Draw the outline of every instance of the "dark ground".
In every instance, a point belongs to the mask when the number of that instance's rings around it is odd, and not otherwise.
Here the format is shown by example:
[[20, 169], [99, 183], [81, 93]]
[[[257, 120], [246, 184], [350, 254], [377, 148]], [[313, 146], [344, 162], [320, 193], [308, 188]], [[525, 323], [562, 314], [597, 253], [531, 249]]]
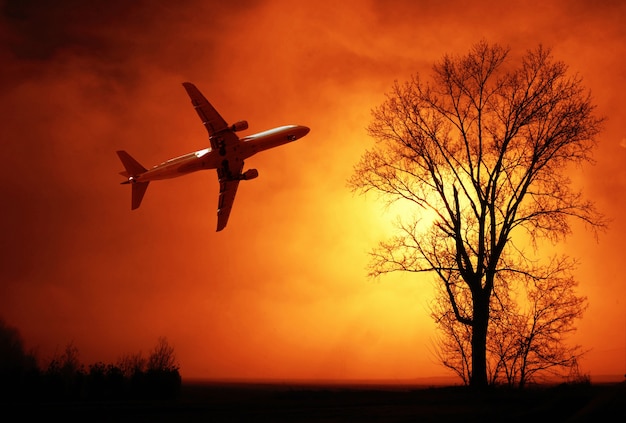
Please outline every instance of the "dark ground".
[[5, 404], [1, 421], [28, 421], [32, 419], [52, 421], [111, 422], [383, 422], [387, 423], [406, 422], [519, 422], [550, 421], [555, 422], [626, 421], [626, 382], [607, 384], [562, 385], [549, 387], [535, 387], [520, 391], [497, 389], [480, 393], [470, 391], [462, 387], [432, 387], [373, 385], [338, 385], [235, 383], [183, 383], [179, 399], [167, 401], [125, 401], [56, 403], [52, 402]]

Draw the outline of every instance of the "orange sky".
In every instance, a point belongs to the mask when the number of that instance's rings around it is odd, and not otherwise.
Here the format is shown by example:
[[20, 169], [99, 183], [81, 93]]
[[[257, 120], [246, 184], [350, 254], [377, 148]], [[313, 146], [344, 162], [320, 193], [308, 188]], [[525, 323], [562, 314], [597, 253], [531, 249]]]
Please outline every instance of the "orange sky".
[[[372, 141], [365, 133], [371, 109], [381, 103], [394, 80], [404, 81], [417, 71], [427, 77], [431, 64], [447, 53], [464, 53], [481, 38], [511, 47], [515, 56], [542, 43], [583, 77], [606, 121], [593, 166], [576, 175], [585, 192], [612, 221], [609, 231], [596, 240], [580, 227], [562, 248], [580, 260], [580, 289], [590, 304], [574, 340], [590, 350], [582, 369], [591, 376], [626, 372], [626, 316], [622, 240], [626, 225], [622, 212], [626, 202], [626, 134], [623, 95], [626, 79], [626, 4], [620, 1], [484, 2], [439, 1], [153, 1], [129, 7], [125, 1], [4, 1], [0, 26], [0, 148], [2, 172], [0, 317], [20, 330], [26, 344], [45, 357], [73, 341], [84, 363], [113, 362], [122, 354], [148, 351], [162, 335], [174, 346], [183, 378], [364, 379], [405, 379], [448, 374], [431, 354], [435, 327], [428, 316], [432, 278], [398, 274], [374, 280], [366, 278], [367, 252], [388, 235], [393, 218], [374, 197], [355, 197], [345, 186], [354, 164]], [[228, 122], [245, 119], [251, 124], [245, 135], [288, 123], [308, 125], [312, 131], [300, 141], [250, 158], [246, 164], [259, 170], [260, 178], [241, 184], [228, 227], [215, 233], [218, 184], [213, 170], [152, 184], [140, 209], [131, 213], [129, 187], [119, 185], [122, 167], [114, 151], [124, 148], [146, 166], [208, 146], [208, 138], [181, 84], [184, 80], [194, 82]]]

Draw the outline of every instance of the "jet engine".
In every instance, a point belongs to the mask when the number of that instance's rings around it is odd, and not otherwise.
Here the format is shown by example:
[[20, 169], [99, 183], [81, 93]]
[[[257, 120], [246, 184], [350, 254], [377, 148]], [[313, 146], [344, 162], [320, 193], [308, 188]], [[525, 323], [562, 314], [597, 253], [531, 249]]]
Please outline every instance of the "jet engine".
[[257, 169], [249, 169], [241, 175], [241, 179], [244, 180], [248, 180], [252, 179], [257, 178], [259, 174]]
[[238, 121], [231, 125], [230, 129], [234, 132], [242, 131], [248, 129], [248, 122], [244, 120], [240, 121]]

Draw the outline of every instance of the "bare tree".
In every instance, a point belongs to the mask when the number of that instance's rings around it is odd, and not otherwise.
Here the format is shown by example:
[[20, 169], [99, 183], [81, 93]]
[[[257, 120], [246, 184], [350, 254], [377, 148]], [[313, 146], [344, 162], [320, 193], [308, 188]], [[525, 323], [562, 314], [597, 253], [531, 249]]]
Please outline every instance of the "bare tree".
[[577, 363], [583, 352], [580, 346], [568, 346], [565, 341], [566, 337], [575, 331], [575, 320], [581, 318], [586, 308], [587, 302], [585, 297], [580, 297], [575, 294], [577, 283], [568, 271], [570, 264], [567, 259], [554, 259], [545, 269], [549, 270], [544, 275], [531, 277], [524, 275], [524, 289], [527, 301], [513, 324], [502, 326], [501, 331], [507, 330], [512, 334], [508, 337], [514, 339], [516, 348], [511, 349], [512, 353], [501, 357], [501, 362], [508, 371], [509, 383], [523, 387], [537, 376], [548, 373], [555, 374], [562, 370], [577, 370]]
[[146, 360], [143, 356], [141, 352], [133, 354], [127, 354], [123, 355], [118, 359], [116, 364], [119, 368], [124, 376], [125, 377], [129, 378], [136, 374], [140, 373], [145, 371], [146, 367]]
[[[564, 258], [552, 260], [545, 268], [550, 271], [541, 276], [516, 275], [514, 283], [498, 283], [491, 300], [490, 322], [487, 341], [487, 371], [490, 384], [505, 384], [522, 388], [528, 383], [543, 377], [559, 376], [569, 378], [573, 375], [578, 377], [578, 360], [584, 353], [579, 345], [568, 346], [566, 339], [575, 329], [575, 320], [581, 318], [586, 308], [587, 299], [575, 294], [576, 282], [569, 271], [572, 263]], [[449, 368], [462, 378], [467, 385], [471, 375], [469, 361], [471, 350], [471, 331], [469, 327], [458, 322], [455, 318], [446, 291], [440, 290], [434, 299], [431, 314], [437, 323], [440, 336], [437, 341], [435, 353], [443, 365]]]
[[67, 343], [63, 352], [55, 351], [47, 366], [47, 373], [57, 373], [63, 375], [68, 378], [70, 378], [79, 373], [84, 371], [83, 365], [81, 364], [79, 351], [72, 341]]
[[[506, 275], [521, 274], [532, 276], [538, 271], [532, 257], [540, 240], [560, 241], [570, 232], [570, 218], [579, 218], [596, 230], [604, 225], [602, 218], [581, 194], [572, 188], [566, 169], [589, 161], [602, 120], [594, 116], [594, 106], [579, 77], [568, 75], [566, 64], [553, 60], [549, 50], [541, 46], [526, 53], [517, 67], [508, 62], [508, 49], [482, 41], [473, 46], [468, 55], [456, 57], [446, 56], [434, 66], [432, 82], [423, 82], [417, 75], [405, 84], [395, 83], [385, 102], [374, 110], [368, 132], [378, 143], [363, 154], [349, 183], [356, 192], [380, 192], [388, 201], [409, 200], [433, 220], [424, 224], [418, 220], [399, 223], [397, 236], [380, 244], [372, 253], [370, 274], [375, 276], [394, 271], [435, 272], [444, 288], [457, 321], [471, 328], [471, 386], [487, 386], [487, 338], [493, 294], [497, 284], [507, 280]], [[525, 244], [532, 246], [531, 251], [520, 247]]]
[[178, 370], [178, 364], [177, 366], [173, 347], [168, 344], [166, 337], [159, 337], [157, 344], [151, 352], [148, 359], [147, 368], [148, 371], [173, 371]]

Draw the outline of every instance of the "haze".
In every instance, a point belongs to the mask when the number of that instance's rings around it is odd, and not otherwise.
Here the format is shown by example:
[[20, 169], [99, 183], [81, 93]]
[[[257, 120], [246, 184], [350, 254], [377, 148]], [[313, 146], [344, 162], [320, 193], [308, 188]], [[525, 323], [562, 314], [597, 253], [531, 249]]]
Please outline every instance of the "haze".
[[[355, 197], [345, 186], [354, 164], [372, 141], [365, 133], [372, 109], [383, 101], [394, 80], [404, 81], [417, 72], [427, 78], [431, 65], [445, 54], [462, 54], [481, 39], [511, 47], [513, 59], [541, 42], [582, 77], [606, 123], [596, 153], [596, 164], [577, 171], [573, 178], [611, 221], [609, 230], [596, 239], [580, 225], [561, 249], [580, 260], [578, 279], [590, 305], [573, 340], [589, 350], [581, 370], [590, 375], [623, 374], [626, 370], [626, 308], [624, 304], [623, 247], [626, 176], [626, 136], [623, 94], [626, 80], [626, 3], [619, 1], [476, 1], [298, 1], [69, 1], [57, 2], [4, 0], [0, 25], [0, 91], [2, 176], [0, 317], [20, 330], [26, 345], [46, 358], [72, 341], [79, 350], [82, 363], [113, 362], [122, 354], [147, 351], [164, 335], [175, 349], [183, 378], [328, 379], [407, 379], [448, 374], [431, 354], [435, 327], [428, 316], [432, 277], [399, 274], [372, 280], [366, 277], [367, 252], [390, 233], [397, 209], [386, 210], [376, 197]], [[291, 123], [309, 126], [312, 133], [297, 142], [254, 156], [245, 165], [259, 169], [260, 178], [241, 184], [227, 229], [214, 232], [218, 184], [212, 170], [153, 184], [139, 210], [129, 211], [129, 193], [117, 172], [123, 170], [114, 151], [124, 149], [146, 166], [208, 146], [208, 138], [182, 87], [182, 81], [193, 81], [228, 122], [246, 119], [251, 127], [244, 135]]]

